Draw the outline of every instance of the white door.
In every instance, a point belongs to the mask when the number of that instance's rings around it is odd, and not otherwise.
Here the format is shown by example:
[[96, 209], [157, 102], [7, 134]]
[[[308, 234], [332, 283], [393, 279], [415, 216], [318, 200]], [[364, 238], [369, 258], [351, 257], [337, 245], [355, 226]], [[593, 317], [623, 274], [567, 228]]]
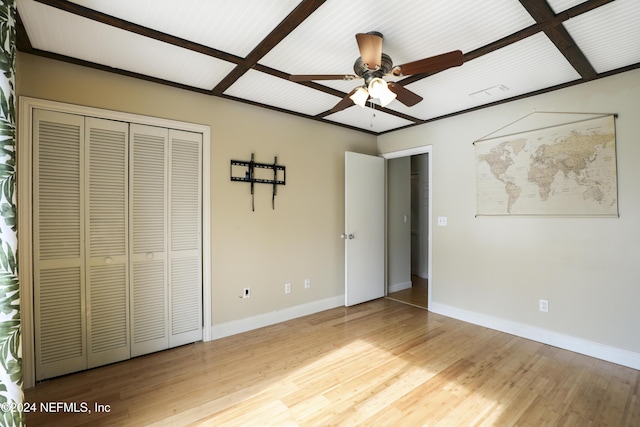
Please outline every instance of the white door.
[[167, 195], [168, 131], [164, 128], [132, 124], [130, 138], [131, 149], [130, 154], [131, 169], [130, 180], [130, 239], [131, 243], [130, 262], [131, 273], [130, 282], [131, 353], [132, 357], [161, 350], [168, 348], [169, 341], [167, 285]]
[[196, 341], [202, 340], [203, 321], [202, 312], [202, 134], [142, 125], [131, 124], [132, 157], [131, 190], [131, 239], [132, 243], [131, 260], [131, 318], [132, 332], [131, 355], [136, 356]]
[[40, 380], [86, 369], [85, 271], [83, 256], [85, 251], [84, 226], [84, 116], [41, 110], [36, 110], [34, 114], [33, 195], [34, 223], [34, 309], [35, 329], [36, 379]]
[[169, 264], [169, 348], [202, 340], [203, 323], [202, 312], [202, 151], [202, 134], [175, 130], [169, 130], [169, 148]]
[[384, 222], [384, 158], [350, 152], [345, 152], [345, 159], [345, 305], [349, 306], [383, 297], [385, 293]]
[[130, 358], [128, 254], [128, 143], [129, 125], [123, 122], [87, 117], [85, 121], [85, 173], [87, 177], [85, 188], [85, 243], [87, 348], [88, 368], [124, 360]]

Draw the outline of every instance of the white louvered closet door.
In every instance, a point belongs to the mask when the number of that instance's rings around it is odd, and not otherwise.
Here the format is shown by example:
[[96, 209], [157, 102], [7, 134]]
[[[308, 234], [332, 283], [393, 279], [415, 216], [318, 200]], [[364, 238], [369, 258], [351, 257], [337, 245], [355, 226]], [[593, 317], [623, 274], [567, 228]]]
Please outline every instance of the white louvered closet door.
[[33, 193], [34, 284], [36, 380], [43, 379], [85, 369], [87, 365], [85, 334], [84, 235], [84, 185], [83, 181], [84, 169], [84, 117], [36, 109], [33, 123], [34, 141], [33, 168], [34, 174]]
[[174, 130], [170, 130], [169, 193], [169, 240], [170, 320], [169, 346], [172, 347], [202, 340], [203, 321], [202, 316], [202, 160], [202, 134]]
[[88, 367], [90, 368], [130, 358], [129, 325], [128, 235], [128, 147], [129, 123], [87, 117], [85, 130], [86, 150], [86, 173], [87, 177], [86, 196], [86, 243], [88, 247], [86, 254], [86, 286]]
[[167, 271], [167, 203], [168, 129], [132, 124], [130, 128], [130, 234], [131, 248], [130, 252], [131, 284], [131, 353], [132, 357], [168, 348], [169, 341]]

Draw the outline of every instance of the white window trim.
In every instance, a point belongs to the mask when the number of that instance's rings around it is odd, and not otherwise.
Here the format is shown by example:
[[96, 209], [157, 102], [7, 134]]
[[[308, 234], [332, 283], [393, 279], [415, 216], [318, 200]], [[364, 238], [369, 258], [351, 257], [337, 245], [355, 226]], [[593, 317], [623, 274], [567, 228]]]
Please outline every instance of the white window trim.
[[34, 109], [42, 109], [87, 116], [202, 133], [203, 139], [202, 213], [203, 217], [202, 231], [203, 235], [203, 313], [204, 317], [203, 334], [203, 341], [211, 341], [211, 297], [212, 293], [211, 272], [210, 179], [210, 156], [211, 134], [210, 126], [95, 108], [27, 97], [19, 97], [18, 135], [16, 151], [17, 159], [17, 183], [18, 231], [19, 281], [20, 285], [23, 380], [24, 388], [30, 388], [35, 386], [34, 317], [33, 308], [33, 283], [32, 270], [33, 266], [32, 239], [33, 208], [32, 201], [33, 188], [32, 147], [32, 122]]

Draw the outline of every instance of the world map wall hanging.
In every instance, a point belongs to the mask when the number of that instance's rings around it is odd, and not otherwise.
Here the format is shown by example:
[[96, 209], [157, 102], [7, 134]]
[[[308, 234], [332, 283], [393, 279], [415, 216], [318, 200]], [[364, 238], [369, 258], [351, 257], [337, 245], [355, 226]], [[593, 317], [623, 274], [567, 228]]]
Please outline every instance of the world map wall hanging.
[[485, 138], [474, 142], [475, 150], [477, 194], [477, 215], [613, 216], [618, 217], [618, 205], [615, 122], [613, 114], [494, 138]]

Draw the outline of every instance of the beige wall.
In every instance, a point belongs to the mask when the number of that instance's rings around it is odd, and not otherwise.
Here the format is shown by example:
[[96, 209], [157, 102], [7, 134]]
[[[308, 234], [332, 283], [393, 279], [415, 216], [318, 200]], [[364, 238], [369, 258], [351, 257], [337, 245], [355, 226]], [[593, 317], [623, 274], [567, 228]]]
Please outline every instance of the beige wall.
[[[20, 53], [17, 64], [17, 91], [18, 95], [202, 124], [211, 125], [211, 195], [212, 267], [212, 324], [216, 325], [344, 295], [344, 243], [339, 237], [343, 231], [344, 215], [344, 151], [354, 151], [368, 154], [377, 154], [376, 138], [367, 134], [235, 102]], [[229, 159], [248, 160], [253, 151], [258, 162], [272, 162], [275, 155], [287, 169], [287, 184], [278, 188], [274, 211], [271, 207], [271, 186], [256, 185], [255, 212], [251, 212], [251, 202], [248, 184], [231, 182], [229, 178]], [[244, 287], [251, 287], [251, 298], [244, 300], [239, 298]], [[285, 296], [283, 285], [288, 282], [292, 284], [293, 292]], [[306, 278], [311, 279], [312, 287], [306, 291], [303, 285]]]
[[[433, 166], [433, 220], [439, 216], [448, 216], [448, 227], [438, 227], [433, 222], [433, 246], [432, 297], [434, 304], [495, 317], [519, 324], [635, 352], [640, 352], [640, 309], [640, 189], [640, 69], [515, 102], [486, 109], [383, 135], [378, 138], [379, 151], [383, 153], [432, 144]], [[474, 141], [534, 111], [608, 112], [620, 114], [616, 124], [620, 218], [476, 217]], [[549, 299], [549, 313], [538, 311], [539, 298]]]

